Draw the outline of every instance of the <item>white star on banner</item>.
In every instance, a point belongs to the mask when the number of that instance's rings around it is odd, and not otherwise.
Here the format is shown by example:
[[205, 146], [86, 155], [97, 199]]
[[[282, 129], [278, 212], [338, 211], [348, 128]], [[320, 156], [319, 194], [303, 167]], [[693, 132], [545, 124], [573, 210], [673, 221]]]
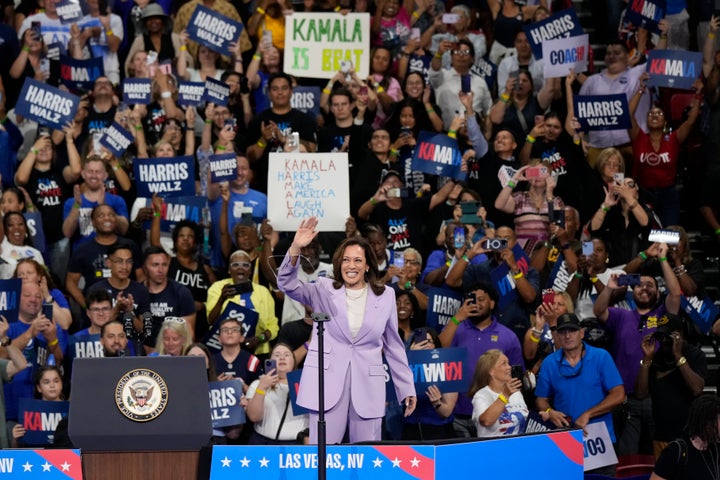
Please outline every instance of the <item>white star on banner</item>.
[[47, 459], [46, 462], [42, 465], [43, 471], [43, 472], [47, 472], [51, 471], [51, 469], [52, 465], [47, 462]]
[[393, 461], [392, 459], [393, 467], [393, 468], [397, 467], [399, 468], [401, 461], [396, 457]]
[[248, 467], [251, 462], [247, 457], [243, 457], [242, 461], [241, 459], [240, 461], [242, 465], [243, 469], [244, 468]]
[[26, 463], [23, 465], [22, 465], [24, 469], [24, 472], [31, 472], [32, 470], [33, 465], [29, 464], [29, 463], [27, 460]]
[[414, 469], [415, 468], [419, 467], [420, 461], [420, 460], [415, 457], [411, 460], [411, 465]]
[[382, 467], [383, 460], [379, 459], [379, 457], [375, 457], [377, 458], [373, 461], [374, 467], [375, 468]]
[[260, 466], [263, 467], [267, 468], [268, 466], [269, 461], [267, 458], [263, 457], [264, 458], [260, 459]]
[[63, 472], [70, 471], [71, 464], [68, 464], [66, 460], [61, 466]]
[[221, 460], [223, 469], [224, 468], [226, 467], [230, 467], [231, 461], [233, 460], [228, 459], [227, 456], [225, 458]]

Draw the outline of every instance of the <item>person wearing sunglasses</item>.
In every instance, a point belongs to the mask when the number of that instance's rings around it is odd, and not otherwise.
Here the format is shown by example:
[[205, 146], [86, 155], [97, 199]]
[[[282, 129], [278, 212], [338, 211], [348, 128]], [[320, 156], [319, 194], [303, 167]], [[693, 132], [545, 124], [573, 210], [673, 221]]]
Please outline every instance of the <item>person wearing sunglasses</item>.
[[208, 314], [208, 322], [211, 326], [219, 319], [229, 303], [233, 302], [257, 312], [259, 316], [254, 336], [246, 338], [243, 347], [254, 354], [267, 356], [270, 352], [270, 347], [268, 342], [276, 337], [279, 330], [278, 319], [275, 314], [275, 302], [269, 290], [263, 286], [251, 281], [251, 270], [252, 264], [249, 254], [243, 250], [238, 250], [231, 255], [229, 261], [229, 278], [217, 281], [209, 287], [206, 307]]
[[[556, 335], [561, 348], [547, 357], [541, 366], [536, 389], [536, 407], [545, 421], [550, 421], [558, 427], [563, 428], [575, 425], [584, 429], [590, 423], [605, 422], [611, 439], [615, 443], [615, 436], [613, 427], [612, 410], [621, 405], [625, 399], [625, 388], [619, 372], [609, 353], [602, 349], [593, 347], [583, 342], [585, 331], [576, 315], [571, 313], [566, 313], [557, 318]], [[592, 471], [596, 473], [614, 475], [615, 465], [610, 466]]]

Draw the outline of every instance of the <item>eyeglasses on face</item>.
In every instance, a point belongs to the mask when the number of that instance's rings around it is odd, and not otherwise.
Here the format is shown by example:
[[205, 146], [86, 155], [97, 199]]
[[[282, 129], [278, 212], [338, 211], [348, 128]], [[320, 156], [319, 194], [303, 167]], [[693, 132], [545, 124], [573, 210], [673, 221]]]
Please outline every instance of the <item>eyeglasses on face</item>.
[[466, 49], [462, 49], [464, 50], [454, 50], [451, 52], [455, 55], [467, 56], [471, 55], [471, 51]]
[[112, 308], [108, 306], [103, 306], [105, 307], [92, 307], [88, 308], [88, 311], [95, 314], [100, 313], [106, 314], [110, 312]]
[[173, 323], [184, 324], [186, 323], [185, 319], [181, 317], [176, 317], [170, 316], [165, 318], [163, 323]]
[[223, 334], [235, 333], [239, 333], [241, 332], [241, 328], [239, 327], [225, 327], [227, 328], [223, 328], [219, 329], [220, 333]]

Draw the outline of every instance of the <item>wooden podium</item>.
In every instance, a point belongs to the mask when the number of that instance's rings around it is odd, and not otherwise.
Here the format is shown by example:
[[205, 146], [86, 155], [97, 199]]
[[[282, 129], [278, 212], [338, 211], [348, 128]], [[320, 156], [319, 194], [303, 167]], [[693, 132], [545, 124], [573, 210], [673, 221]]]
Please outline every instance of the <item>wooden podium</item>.
[[199, 451], [146, 452], [82, 452], [82, 459], [84, 478], [91, 480], [137, 480], [158, 479], [193, 480], [197, 479], [198, 469]]

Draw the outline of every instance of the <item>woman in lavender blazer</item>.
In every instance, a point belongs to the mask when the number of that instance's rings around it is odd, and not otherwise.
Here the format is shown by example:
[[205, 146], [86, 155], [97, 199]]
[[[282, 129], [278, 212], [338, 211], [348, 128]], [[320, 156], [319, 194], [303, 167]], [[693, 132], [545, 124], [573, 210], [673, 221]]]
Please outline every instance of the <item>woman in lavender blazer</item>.
[[[330, 321], [325, 324], [325, 341], [324, 350], [326, 427], [328, 444], [340, 443], [348, 427], [350, 442], [381, 440], [381, 421], [385, 411], [385, 371], [382, 360], [383, 352], [389, 366], [397, 396], [405, 406], [405, 416], [411, 414], [417, 404], [412, 372], [408, 365], [404, 344], [399, 336], [394, 291], [380, 283], [376, 259], [367, 241], [360, 237], [346, 239], [340, 244], [333, 257], [334, 280], [320, 277], [315, 283], [303, 283], [297, 277], [299, 251], [317, 235], [317, 219], [312, 217], [302, 222], [278, 272], [278, 286], [286, 295], [303, 304], [311, 306], [315, 312], [329, 313]], [[315, 327], [309, 344], [298, 393], [298, 404], [310, 410], [310, 443], [317, 443], [318, 391], [318, 361], [317, 328]]]

